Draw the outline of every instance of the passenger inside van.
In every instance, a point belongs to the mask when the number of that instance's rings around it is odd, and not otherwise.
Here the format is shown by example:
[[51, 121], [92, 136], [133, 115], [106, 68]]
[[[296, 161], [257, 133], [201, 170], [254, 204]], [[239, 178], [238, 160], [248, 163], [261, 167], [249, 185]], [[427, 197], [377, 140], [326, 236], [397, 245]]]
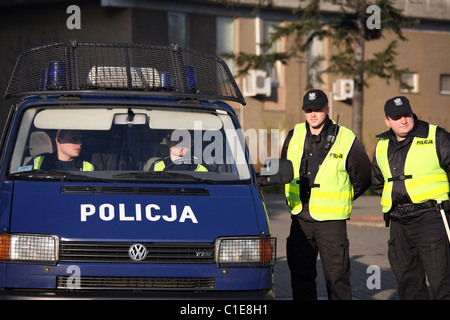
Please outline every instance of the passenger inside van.
[[191, 135], [187, 130], [175, 130], [167, 137], [167, 143], [169, 150], [169, 155], [153, 163], [150, 167], [150, 171], [167, 171], [171, 170], [190, 171], [198, 171], [205, 172], [209, 171], [206, 165], [198, 163], [195, 158], [191, 153], [193, 142]]
[[55, 153], [47, 153], [39, 155], [30, 160], [26, 165], [32, 165], [35, 170], [41, 169], [42, 170], [51, 170], [74, 171], [94, 171], [95, 169], [94, 165], [86, 160], [80, 159], [80, 153], [82, 149], [82, 133], [78, 130], [58, 130], [55, 140], [57, 152]]

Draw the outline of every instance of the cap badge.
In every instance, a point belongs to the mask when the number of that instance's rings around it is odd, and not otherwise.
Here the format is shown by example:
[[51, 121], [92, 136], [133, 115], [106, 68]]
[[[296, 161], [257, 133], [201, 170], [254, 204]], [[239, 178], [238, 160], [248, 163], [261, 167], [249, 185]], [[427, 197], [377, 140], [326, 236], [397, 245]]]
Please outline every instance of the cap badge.
[[315, 100], [316, 98], [316, 93], [315, 92], [311, 92], [310, 94], [309, 92], [309, 100]]
[[394, 101], [394, 102], [396, 106], [400, 106], [404, 104], [403, 103], [401, 99], [402, 98], [396, 98]]

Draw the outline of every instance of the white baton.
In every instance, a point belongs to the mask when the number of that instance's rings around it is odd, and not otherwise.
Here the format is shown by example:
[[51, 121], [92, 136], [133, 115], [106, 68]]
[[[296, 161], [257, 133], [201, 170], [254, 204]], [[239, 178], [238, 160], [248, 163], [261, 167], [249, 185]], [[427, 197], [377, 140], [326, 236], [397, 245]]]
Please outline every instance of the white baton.
[[445, 211], [442, 204], [442, 201], [437, 201], [444, 224], [446, 230], [447, 236], [450, 242], [450, 231], [446, 215]]

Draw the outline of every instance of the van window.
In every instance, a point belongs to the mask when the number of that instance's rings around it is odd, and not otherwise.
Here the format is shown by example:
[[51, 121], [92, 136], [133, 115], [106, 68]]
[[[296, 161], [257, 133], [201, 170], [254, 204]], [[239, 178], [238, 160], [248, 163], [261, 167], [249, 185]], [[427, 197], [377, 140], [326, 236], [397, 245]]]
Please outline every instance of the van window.
[[[73, 181], [88, 179], [101, 180], [170, 183], [249, 183], [250, 173], [242, 130], [237, 130], [230, 116], [222, 110], [181, 109], [158, 107], [149, 108], [105, 106], [53, 107], [36, 106], [25, 109], [16, 133], [9, 164], [9, 173], [11, 178], [19, 179]], [[71, 157], [63, 158], [72, 152]], [[73, 149], [65, 153], [69, 147]]]

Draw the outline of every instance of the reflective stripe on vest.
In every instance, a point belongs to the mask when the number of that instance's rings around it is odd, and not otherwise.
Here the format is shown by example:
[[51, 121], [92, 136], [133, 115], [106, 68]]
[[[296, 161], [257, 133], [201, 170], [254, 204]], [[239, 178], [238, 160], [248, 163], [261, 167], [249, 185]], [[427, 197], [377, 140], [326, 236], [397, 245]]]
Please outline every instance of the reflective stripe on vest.
[[[45, 157], [46, 156], [38, 156], [34, 158], [34, 164], [33, 168], [37, 170], [40, 169]], [[80, 171], [93, 171], [94, 169], [94, 165], [86, 161], [83, 161], [82, 166], [82, 168], [80, 168]]]
[[429, 132], [427, 138], [422, 138], [414, 137], [405, 160], [404, 176], [400, 177], [392, 177], [388, 160], [388, 153], [389, 139], [380, 139], [376, 147], [376, 159], [379, 167], [384, 178], [384, 186], [381, 199], [382, 211], [387, 212], [392, 208], [392, 191], [394, 180], [404, 180], [406, 190], [413, 203], [419, 203], [431, 200], [449, 200], [449, 182], [446, 172], [440, 167], [436, 147], [436, 132], [437, 126], [433, 125], [429, 125]]
[[44, 156], [38, 156], [34, 158], [34, 167], [32, 168], [36, 169], [40, 169], [41, 166], [44, 159]]
[[83, 166], [81, 170], [82, 171], [93, 171], [94, 169], [94, 168], [93, 164], [90, 163], [86, 161], [83, 161]]
[[163, 161], [159, 161], [155, 163], [154, 167], [154, 171], [163, 171], [165, 167], [165, 165]]
[[[160, 160], [161, 161], [156, 162], [154, 166], [154, 171], [163, 171], [165, 167], [165, 165], [164, 161]], [[208, 170], [203, 166], [199, 164], [198, 164], [194, 171], [204, 172], [208, 172]]]
[[[345, 167], [347, 157], [355, 138], [353, 132], [341, 125], [335, 142], [327, 154], [317, 173], [314, 183], [317, 187], [311, 188], [311, 195], [309, 205], [309, 210], [311, 215], [314, 219], [322, 221], [327, 220], [339, 220], [348, 219], [352, 210], [353, 198], [353, 187]], [[285, 185], [285, 193], [290, 212], [295, 215], [301, 212], [302, 208], [302, 203], [300, 198], [299, 183], [299, 174], [300, 164], [304, 148], [304, 143], [306, 136], [306, 123], [302, 123], [295, 126], [293, 135], [288, 147], [287, 158], [292, 161], [294, 170], [294, 178], [291, 183]]]

